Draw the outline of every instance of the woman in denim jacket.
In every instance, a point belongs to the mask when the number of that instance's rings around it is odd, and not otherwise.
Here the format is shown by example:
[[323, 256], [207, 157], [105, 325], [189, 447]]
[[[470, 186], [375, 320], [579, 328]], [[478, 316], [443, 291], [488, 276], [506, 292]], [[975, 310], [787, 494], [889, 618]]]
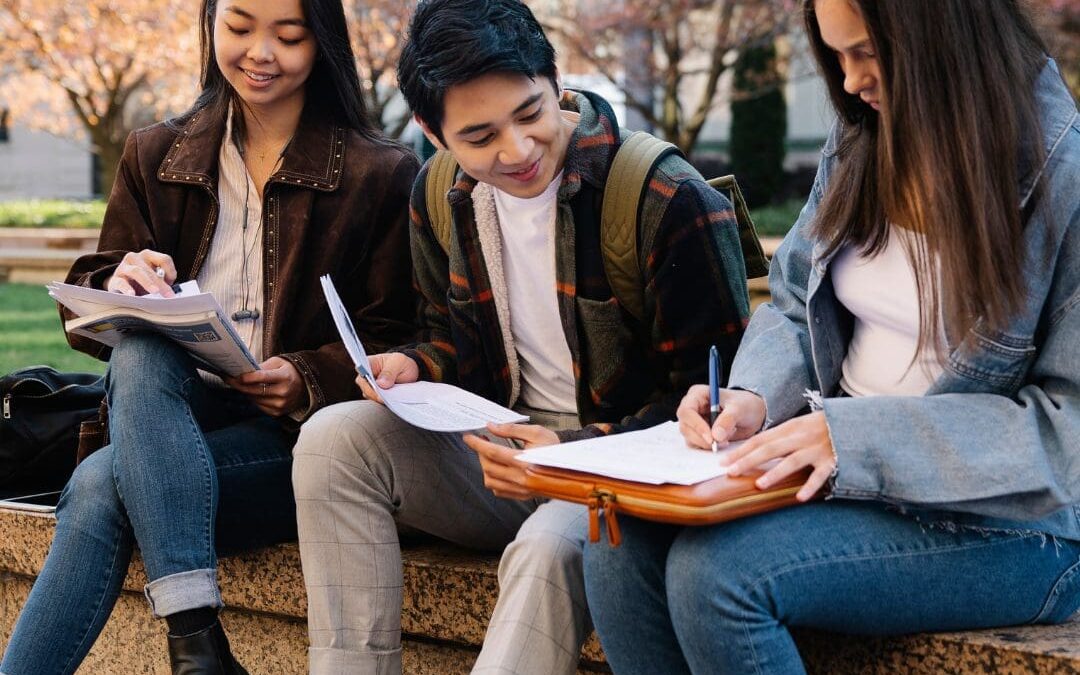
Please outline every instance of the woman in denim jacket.
[[620, 548], [586, 547], [586, 585], [593, 619], [614, 672], [803, 672], [790, 626], [854, 633], [890, 634], [1063, 621], [1080, 606], [1080, 217], [1080, 124], [1075, 103], [1031, 24], [1012, 0], [804, 0], [807, 28], [839, 118], [826, 146], [809, 202], [774, 258], [770, 280], [772, 302], [758, 309], [751, 321], [720, 399], [725, 409], [710, 429], [706, 388], [692, 387], [679, 409], [680, 426], [689, 446], [749, 439], [724, 458], [735, 475], [776, 460], [757, 482], [763, 488], [798, 470], [812, 471], [798, 497], [805, 502], [829, 482], [830, 499], [710, 527], [681, 528], [626, 519]]

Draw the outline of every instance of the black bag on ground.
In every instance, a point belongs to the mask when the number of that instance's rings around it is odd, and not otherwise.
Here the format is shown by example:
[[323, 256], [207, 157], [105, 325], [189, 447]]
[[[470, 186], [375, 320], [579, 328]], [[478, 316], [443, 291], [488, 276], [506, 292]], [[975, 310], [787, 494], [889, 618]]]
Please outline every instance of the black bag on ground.
[[61, 373], [48, 366], [35, 366], [15, 371], [0, 379], [0, 402], [2, 409], [0, 420], [0, 493], [55, 490], [61, 488], [70, 477], [76, 462], [76, 451], [79, 441], [80, 423], [96, 416], [105, 393], [103, 376], [89, 373]]

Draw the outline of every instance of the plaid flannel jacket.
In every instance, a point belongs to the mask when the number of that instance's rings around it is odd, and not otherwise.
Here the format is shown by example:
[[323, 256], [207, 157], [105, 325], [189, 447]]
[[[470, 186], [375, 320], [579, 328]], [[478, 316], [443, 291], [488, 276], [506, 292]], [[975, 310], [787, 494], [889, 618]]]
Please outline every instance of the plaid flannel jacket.
[[[664, 159], [652, 174], [641, 212], [643, 218], [661, 218], [653, 242], [639, 242], [647, 321], [639, 323], [618, 304], [605, 277], [599, 230], [601, 200], [608, 170], [618, 148], [619, 130], [610, 105], [592, 93], [566, 91], [560, 107], [580, 113], [580, 122], [571, 137], [558, 196], [556, 231], [556, 290], [563, 329], [572, 357], [582, 431], [559, 433], [563, 440], [648, 427], [673, 418], [676, 407], [690, 385], [707, 381], [708, 348], [716, 343], [725, 363], [730, 364], [748, 320], [746, 275], [734, 213], [728, 199], [710, 187], [680, 156]], [[420, 295], [418, 342], [398, 349], [418, 363], [421, 379], [455, 384], [503, 405], [512, 406], [513, 378], [476, 225], [471, 197], [476, 181], [461, 171], [448, 195], [453, 217], [449, 256], [438, 243], [429, 221], [425, 195], [426, 165], [413, 186], [410, 235], [415, 283]]]

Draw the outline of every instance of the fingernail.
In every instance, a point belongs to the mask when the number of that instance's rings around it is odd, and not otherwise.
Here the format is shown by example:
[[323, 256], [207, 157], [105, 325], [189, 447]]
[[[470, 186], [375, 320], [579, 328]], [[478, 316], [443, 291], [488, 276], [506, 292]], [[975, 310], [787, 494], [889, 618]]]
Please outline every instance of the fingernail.
[[763, 477], [756, 480], [756, 484], [758, 488], [763, 489], [767, 488], [771, 483]]

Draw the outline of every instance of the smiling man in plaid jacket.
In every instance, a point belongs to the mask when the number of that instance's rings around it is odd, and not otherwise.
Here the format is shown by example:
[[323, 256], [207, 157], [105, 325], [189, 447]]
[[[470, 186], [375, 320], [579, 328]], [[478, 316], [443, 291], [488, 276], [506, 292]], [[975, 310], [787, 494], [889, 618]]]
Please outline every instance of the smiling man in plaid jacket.
[[534, 424], [491, 428], [490, 438], [431, 433], [408, 426], [374, 400], [340, 404], [319, 412], [305, 425], [295, 451], [294, 476], [302, 557], [309, 602], [311, 672], [400, 672], [401, 561], [397, 527], [420, 530], [467, 547], [496, 551], [506, 548], [499, 570], [500, 596], [475, 672], [573, 673], [589, 626], [580, 561], [586, 527], [584, 507], [535, 499], [522, 485], [522, 465], [513, 459], [519, 448], [646, 427], [672, 418], [679, 399], [691, 384], [706, 381], [707, 349], [715, 343], [730, 362], [748, 318], [744, 261], [732, 206], [676, 154], [661, 160], [651, 175], [640, 212], [651, 240], [639, 242], [646, 319], [638, 321], [619, 304], [605, 275], [599, 225], [601, 196], [621, 135], [611, 107], [596, 95], [559, 90], [553, 50], [528, 8], [516, 0], [429, 0], [418, 7], [399, 66], [400, 87], [429, 139], [451, 153], [461, 168], [446, 197], [452, 214], [449, 242], [441, 243], [429, 219], [425, 167], [413, 188], [411, 242], [422, 329], [416, 343], [371, 358], [380, 387], [419, 380], [449, 382], [529, 415]]

